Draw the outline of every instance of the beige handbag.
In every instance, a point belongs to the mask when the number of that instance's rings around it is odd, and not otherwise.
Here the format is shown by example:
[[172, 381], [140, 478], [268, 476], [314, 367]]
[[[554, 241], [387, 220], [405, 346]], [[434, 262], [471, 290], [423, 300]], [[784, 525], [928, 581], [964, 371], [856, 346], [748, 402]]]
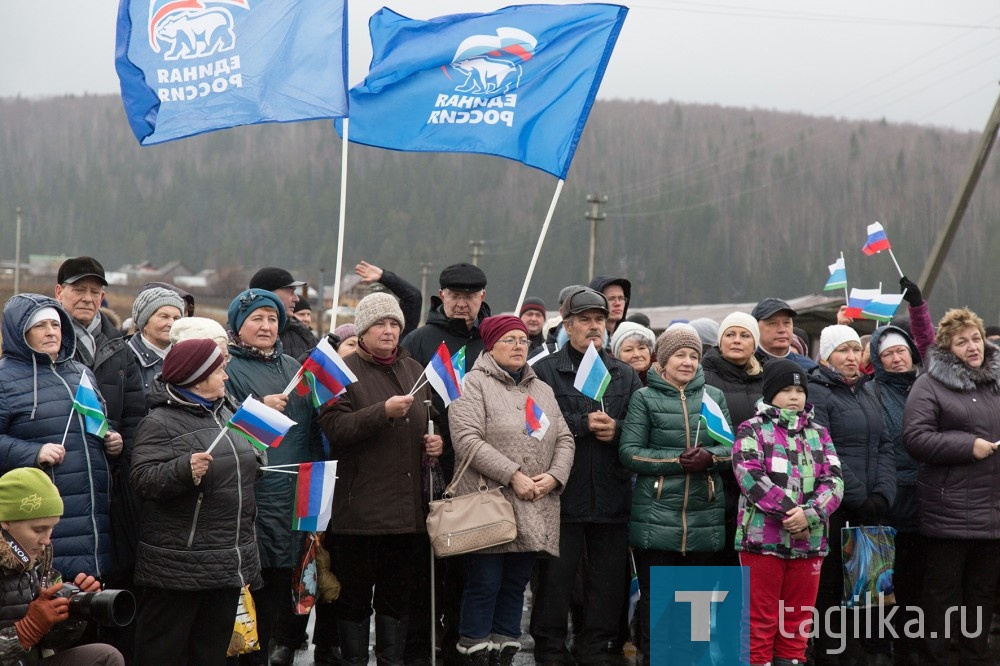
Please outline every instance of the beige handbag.
[[479, 478], [478, 491], [455, 497], [454, 490], [482, 443], [470, 454], [450, 485], [445, 489], [442, 499], [429, 502], [429, 514], [426, 521], [429, 536], [435, 556], [439, 558], [468, 553], [510, 542], [517, 538], [517, 529], [512, 505], [503, 495], [499, 487], [490, 489], [481, 474]]

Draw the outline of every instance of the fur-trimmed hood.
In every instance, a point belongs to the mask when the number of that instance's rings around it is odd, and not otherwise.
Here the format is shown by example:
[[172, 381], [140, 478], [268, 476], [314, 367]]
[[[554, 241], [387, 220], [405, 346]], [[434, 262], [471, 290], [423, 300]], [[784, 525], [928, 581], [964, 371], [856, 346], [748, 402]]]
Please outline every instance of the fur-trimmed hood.
[[928, 366], [927, 373], [950, 389], [956, 391], [988, 390], [994, 393], [1000, 393], [1000, 348], [986, 341], [983, 364], [978, 368], [969, 368], [951, 352], [933, 346], [928, 352]]

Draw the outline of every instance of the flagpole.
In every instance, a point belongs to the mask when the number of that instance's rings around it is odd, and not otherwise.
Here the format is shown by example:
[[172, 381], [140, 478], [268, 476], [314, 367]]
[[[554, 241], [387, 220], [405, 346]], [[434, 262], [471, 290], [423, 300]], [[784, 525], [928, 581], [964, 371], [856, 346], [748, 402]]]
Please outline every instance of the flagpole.
[[68, 430], [70, 426], [73, 417], [76, 410], [71, 407], [70, 413], [65, 427], [63, 437], [62, 435], [61, 445], [64, 446], [68, 435]]
[[282, 473], [296, 475], [298, 474], [298, 471], [280, 469], [276, 469], [268, 467], [261, 467], [260, 469], [263, 471]]
[[226, 428], [227, 427], [223, 426], [219, 434], [206, 450], [206, 453], [210, 454], [215, 447], [218, 443], [223, 437], [226, 433]]
[[[849, 307], [849, 298], [848, 285], [846, 279], [845, 279], [844, 291], [845, 295], [845, 305]], [[844, 254], [841, 250], [840, 257], [843, 264], [844, 262], [845, 278], [846, 278], [846, 263], [844, 259]]]
[[[412, 389], [408, 393], [407, 395], [413, 395], [425, 384], [429, 381], [426, 377], [426, 366], [418, 377]], [[420, 380], [423, 378], [423, 381]]]
[[700, 428], [702, 420], [703, 420], [701, 416], [699, 416], [698, 421], [698, 423], [696, 429], [696, 435], [694, 439], [694, 447], [698, 446], [698, 441], [700, 433]]
[[563, 179], [559, 179], [534, 251], [525, 280], [516, 305], [514, 309], [515, 312], [519, 311], [525, 299], [527, 290], [531, 281], [534, 270], [552, 218], [565, 181]]
[[891, 249], [892, 248], [888, 248], [888, 252], [901, 278], [905, 277]]
[[339, 300], [341, 285], [341, 279], [346, 218], [346, 200], [349, 135], [349, 118], [345, 117], [342, 124], [343, 135], [342, 146], [341, 183], [337, 249], [333, 290], [331, 323], [330, 330], [334, 330], [337, 326], [337, 317], [339, 310]]
[[301, 365], [291, 380], [282, 393], [283, 396], [288, 396], [294, 387], [301, 381], [303, 374], [303, 368]]

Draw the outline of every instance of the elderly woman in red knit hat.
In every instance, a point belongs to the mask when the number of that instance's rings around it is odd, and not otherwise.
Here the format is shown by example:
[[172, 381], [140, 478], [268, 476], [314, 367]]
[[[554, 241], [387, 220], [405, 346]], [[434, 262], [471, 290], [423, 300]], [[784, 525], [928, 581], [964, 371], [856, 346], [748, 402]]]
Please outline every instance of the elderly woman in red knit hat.
[[[260, 569], [254, 529], [255, 503], [254, 485], [260, 464], [256, 450], [242, 437], [227, 434], [226, 426], [236, 407], [227, 399], [225, 359], [217, 343], [209, 339], [194, 339], [176, 343], [170, 350], [147, 398], [151, 409], [138, 428], [129, 480], [142, 502], [140, 543], [137, 551], [135, 581], [144, 588], [137, 608], [135, 664], [225, 664], [241, 587], [260, 582]], [[222, 437], [209, 452], [220, 433]]]
[[520, 646], [520, 624], [525, 590], [536, 556], [558, 557], [560, 514], [559, 494], [569, 478], [576, 446], [550, 387], [539, 379], [526, 363], [530, 338], [525, 324], [517, 317], [507, 315], [484, 318], [479, 326], [485, 348], [465, 378], [462, 396], [449, 407], [450, 426], [456, 455], [456, 470], [471, 456], [468, 471], [458, 480], [457, 495], [475, 492], [481, 475], [489, 485], [501, 484], [504, 495], [514, 506], [518, 535], [513, 542], [466, 555], [467, 577], [462, 599], [458, 650], [469, 664], [511, 664]]

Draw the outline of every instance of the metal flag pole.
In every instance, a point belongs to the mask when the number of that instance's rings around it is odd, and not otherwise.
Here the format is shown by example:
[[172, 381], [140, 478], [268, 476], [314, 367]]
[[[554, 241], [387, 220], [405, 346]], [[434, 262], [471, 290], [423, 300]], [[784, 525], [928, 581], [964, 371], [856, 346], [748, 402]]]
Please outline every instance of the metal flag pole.
[[528, 288], [543, 244], [565, 181], [563, 179], [559, 179], [534, 251], [525, 280], [522, 287], [518, 300], [514, 308], [514, 312], [518, 312], [525, 299]]

